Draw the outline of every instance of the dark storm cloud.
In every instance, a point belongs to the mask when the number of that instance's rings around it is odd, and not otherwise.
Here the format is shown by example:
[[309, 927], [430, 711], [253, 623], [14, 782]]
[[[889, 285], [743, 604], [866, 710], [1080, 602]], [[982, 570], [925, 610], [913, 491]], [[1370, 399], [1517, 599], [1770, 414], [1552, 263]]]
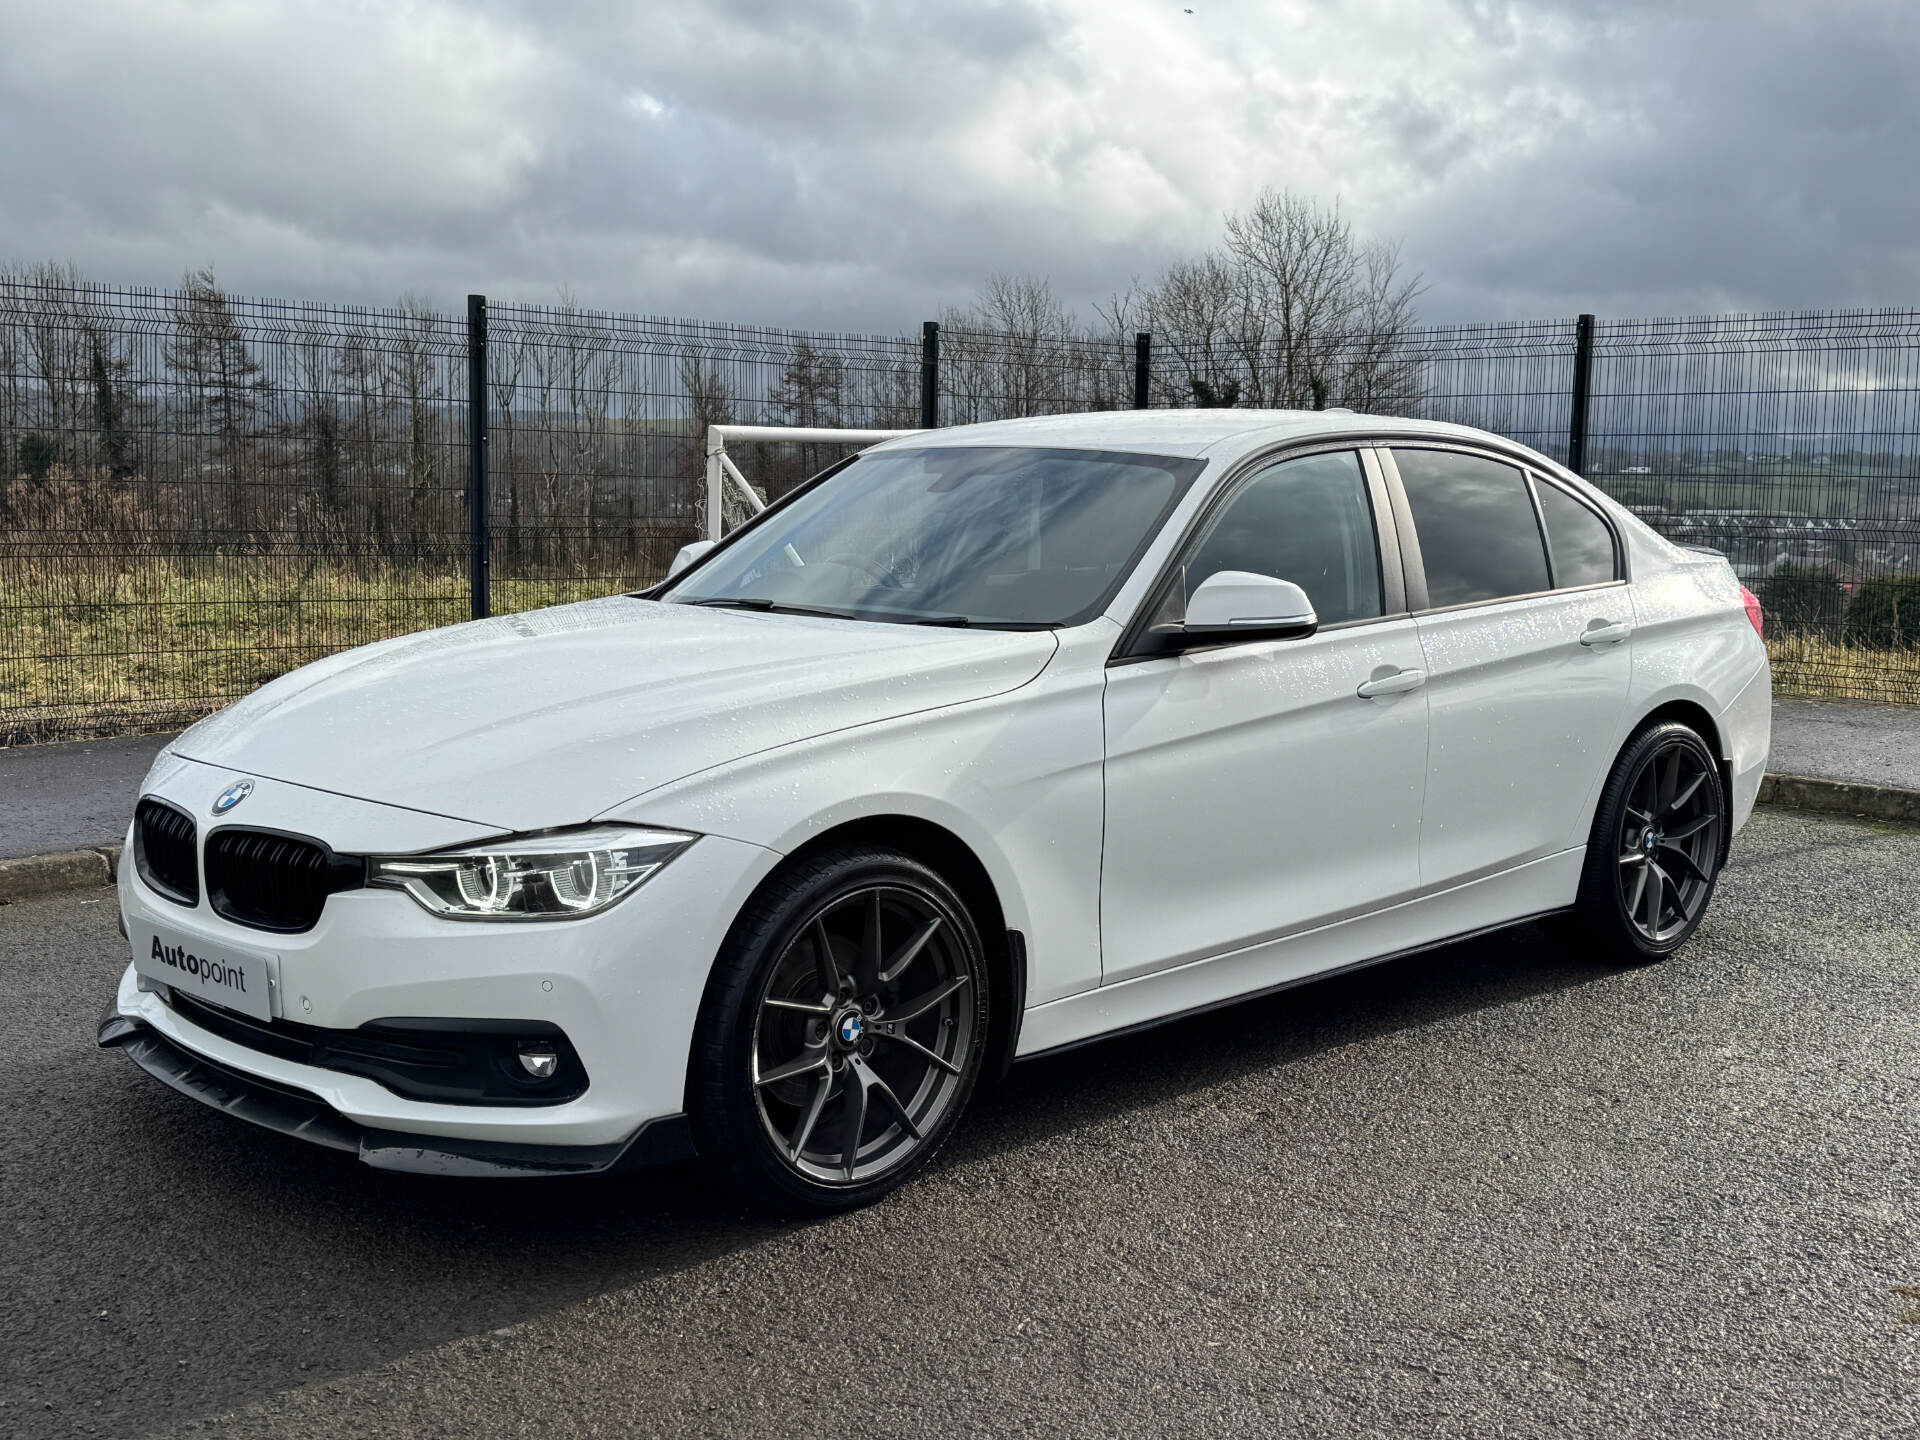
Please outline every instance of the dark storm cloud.
[[1665, 312], [1920, 300], [1912, 151], [1920, 121], [1911, 75], [1920, 56], [1907, 3], [1741, 4], [1217, 0], [1048, 0], [995, 4], [758, 0], [679, 4], [227, 3], [0, 0], [0, 258], [72, 258], [95, 277], [162, 284], [205, 262], [245, 292], [384, 301], [405, 290], [451, 305], [467, 290], [544, 300], [563, 284], [590, 305], [774, 322], [898, 330], [967, 293], [992, 269], [1042, 273], [1082, 306], [1218, 236], [1219, 216], [1270, 183], [1340, 200], [1363, 228], [1398, 237], [1430, 282], [1429, 317]]
[[1920, 125], [1920, 99], [1907, 79], [1920, 55], [1911, 14], [1896, 6], [1809, 8], [1759, 6], [1681, 22], [1651, 7], [1628, 23], [1593, 31], [1578, 106], [1542, 126], [1537, 143], [1493, 166], [1456, 167], [1446, 183], [1395, 213], [1437, 281], [1431, 301], [1463, 315], [1565, 312], [1667, 313], [1736, 308], [1920, 303], [1920, 203], [1910, 182]]

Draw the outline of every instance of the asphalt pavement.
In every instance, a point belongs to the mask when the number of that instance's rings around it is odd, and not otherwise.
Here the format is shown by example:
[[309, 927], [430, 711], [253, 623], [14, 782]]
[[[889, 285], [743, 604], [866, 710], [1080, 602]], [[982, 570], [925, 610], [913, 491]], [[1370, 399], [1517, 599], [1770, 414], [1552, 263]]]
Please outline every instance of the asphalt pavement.
[[1763, 809], [1743, 835], [1703, 932], [1673, 961], [1643, 970], [1592, 966], [1533, 927], [1445, 949], [1016, 1069], [1007, 1087], [977, 1105], [931, 1173], [875, 1209], [822, 1223], [785, 1225], [742, 1214], [698, 1164], [617, 1181], [473, 1182], [389, 1176], [197, 1106], [91, 1045], [93, 1023], [126, 956], [106, 893], [79, 893], [0, 909], [0, 1037], [14, 1077], [0, 1135], [0, 1436], [1230, 1435], [1341, 1437], [1887, 1437], [1916, 1434], [1920, 1388], [1920, 948], [1912, 924], [1920, 832]]
[[140, 780], [171, 735], [159, 735], [0, 748], [0, 859], [120, 843], [131, 818]]
[[1920, 790], [1920, 706], [1872, 706], [1780, 696], [1774, 703], [1773, 746], [1769, 769], [1778, 773]]

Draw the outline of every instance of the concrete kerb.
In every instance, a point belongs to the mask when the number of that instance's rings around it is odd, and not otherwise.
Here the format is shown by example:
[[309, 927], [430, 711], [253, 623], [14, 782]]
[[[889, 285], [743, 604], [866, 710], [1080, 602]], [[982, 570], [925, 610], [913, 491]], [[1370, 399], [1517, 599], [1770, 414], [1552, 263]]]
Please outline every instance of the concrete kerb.
[[1819, 778], [1770, 773], [1763, 778], [1757, 803], [1889, 821], [1920, 824], [1920, 790]]
[[0, 904], [8, 904], [71, 890], [101, 887], [115, 883], [122, 846], [112, 845], [0, 860]]

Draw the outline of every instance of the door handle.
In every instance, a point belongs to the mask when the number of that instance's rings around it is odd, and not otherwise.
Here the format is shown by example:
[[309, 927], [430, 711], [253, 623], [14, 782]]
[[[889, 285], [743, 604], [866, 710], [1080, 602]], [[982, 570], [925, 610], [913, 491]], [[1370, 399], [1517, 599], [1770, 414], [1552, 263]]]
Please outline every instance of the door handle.
[[1426, 683], [1426, 672], [1419, 669], [1402, 669], [1389, 674], [1372, 678], [1358, 686], [1356, 693], [1359, 698], [1366, 699], [1408, 692], [1420, 687]]
[[1625, 623], [1595, 618], [1580, 636], [1580, 643], [1587, 646], [1608, 645], [1621, 642], [1631, 634], [1631, 626]]

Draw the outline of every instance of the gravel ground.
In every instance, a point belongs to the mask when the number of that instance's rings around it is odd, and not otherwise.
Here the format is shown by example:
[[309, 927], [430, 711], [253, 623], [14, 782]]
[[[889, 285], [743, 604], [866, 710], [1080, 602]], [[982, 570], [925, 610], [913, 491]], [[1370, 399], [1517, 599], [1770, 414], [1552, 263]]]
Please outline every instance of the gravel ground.
[[72, 896], [0, 909], [1, 1050], [26, 1076], [0, 1124], [0, 1435], [1036, 1435], [1885, 1437], [1920, 1434], [1920, 1209], [1914, 1198], [1920, 1058], [1919, 834], [1769, 810], [1744, 833], [1704, 932], [1674, 961], [1642, 971], [1592, 968], [1532, 928], [1419, 957], [1028, 1066], [974, 1112], [935, 1171], [875, 1210], [807, 1226], [744, 1218], [695, 1166], [621, 1182], [442, 1182], [390, 1177], [201, 1109], [90, 1045], [91, 1026], [125, 954], [105, 898]]

